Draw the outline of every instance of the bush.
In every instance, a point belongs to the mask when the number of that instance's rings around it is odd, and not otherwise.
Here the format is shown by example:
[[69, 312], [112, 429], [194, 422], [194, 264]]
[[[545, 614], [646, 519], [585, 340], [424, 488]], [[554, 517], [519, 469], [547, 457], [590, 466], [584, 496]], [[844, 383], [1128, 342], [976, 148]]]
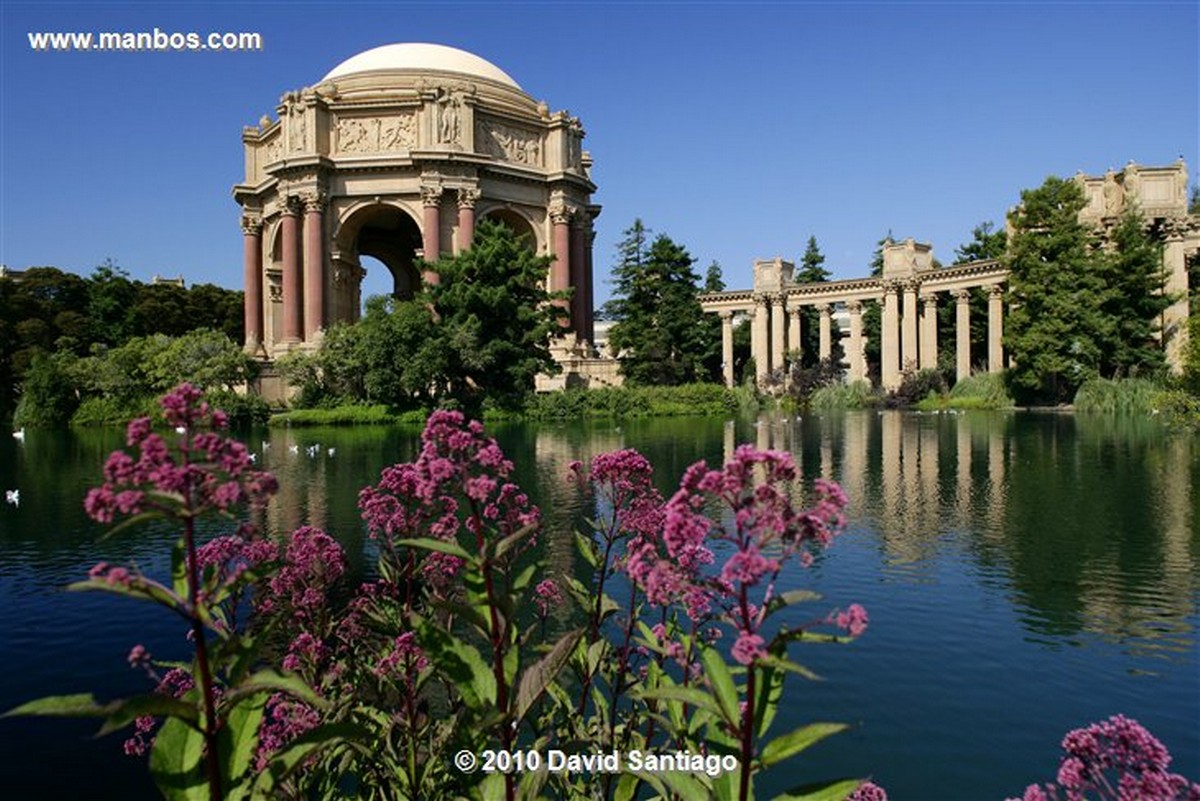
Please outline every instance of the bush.
[[822, 387], [814, 391], [810, 397], [808, 406], [811, 410], [826, 411], [869, 408], [876, 405], [881, 401], [879, 396], [868, 381], [861, 380], [846, 384], [835, 384]]
[[656, 416], [686, 416], [691, 415], [714, 416], [730, 415], [738, 412], [745, 401], [744, 395], [716, 384], [690, 384], [678, 386], [624, 387], [617, 388], [577, 389], [536, 395], [526, 403], [524, 414], [528, 419], [575, 419], [589, 417], [632, 418]]
[[966, 408], [954, 402], [974, 402], [981, 404], [972, 408], [983, 408], [996, 409], [1013, 407], [1015, 403], [1007, 389], [1005, 374], [1001, 372], [992, 373], [984, 372], [969, 376], [956, 383], [950, 392], [951, 406]]
[[155, 404], [153, 398], [148, 396], [140, 402], [129, 402], [110, 396], [94, 396], [83, 399], [70, 421], [73, 426], [101, 426], [126, 424], [132, 418], [145, 415], [153, 415]]
[[927, 368], [922, 370], [904, 372], [901, 385], [887, 395], [884, 399], [884, 405], [888, 408], [907, 408], [915, 406], [926, 399], [931, 395], [937, 397], [945, 395], [948, 391], [948, 383], [941, 371], [937, 369]]
[[1163, 387], [1157, 383], [1146, 379], [1138, 378], [1108, 379], [1094, 378], [1083, 383], [1075, 395], [1074, 404], [1076, 412], [1096, 412], [1116, 414], [1150, 415], [1156, 407], [1156, 399], [1163, 392]]
[[330, 408], [298, 409], [269, 416], [268, 424], [272, 426], [289, 426], [298, 427], [321, 426], [385, 425], [401, 423], [421, 423], [427, 415], [426, 410], [412, 410], [404, 412], [395, 412], [385, 405], [344, 405]]

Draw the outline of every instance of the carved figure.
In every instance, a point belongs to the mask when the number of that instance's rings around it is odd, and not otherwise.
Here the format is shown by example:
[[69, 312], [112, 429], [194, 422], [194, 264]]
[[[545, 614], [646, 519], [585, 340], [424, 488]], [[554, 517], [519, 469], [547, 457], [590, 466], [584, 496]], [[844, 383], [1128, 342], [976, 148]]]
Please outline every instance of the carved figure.
[[462, 101], [460, 92], [454, 92], [447, 90], [441, 90], [441, 94], [438, 99], [439, 109], [438, 141], [443, 143], [452, 144], [459, 142], [461, 134], [460, 108]]
[[1106, 216], [1117, 216], [1121, 214], [1124, 208], [1124, 189], [1117, 180], [1115, 173], [1110, 169], [1105, 173], [1103, 190], [1105, 211]]

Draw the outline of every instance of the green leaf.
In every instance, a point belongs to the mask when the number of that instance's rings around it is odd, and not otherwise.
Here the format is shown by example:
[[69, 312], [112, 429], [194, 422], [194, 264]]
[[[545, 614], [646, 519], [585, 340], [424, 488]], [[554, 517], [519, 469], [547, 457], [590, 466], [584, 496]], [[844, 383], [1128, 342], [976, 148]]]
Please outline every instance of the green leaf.
[[546, 655], [526, 669], [522, 674], [517, 692], [514, 723], [519, 723], [569, 660], [572, 652], [583, 634], [582, 628], [564, 634]]
[[594, 540], [589, 536], [577, 531], [575, 535], [577, 550], [593, 570], [599, 568], [600, 564], [600, 557], [595, 546]]
[[820, 632], [815, 632], [801, 629], [799, 630], [783, 630], [777, 636], [781, 641], [788, 642], [809, 642], [828, 643], [851, 642], [853, 638], [849, 637]]
[[723, 717], [722, 711], [719, 705], [710, 694], [693, 687], [660, 687], [652, 689], [646, 689], [630, 694], [643, 699], [654, 699], [685, 703], [710, 712], [715, 716]]
[[186, 562], [185, 556], [186, 550], [185, 539], [181, 536], [172, 547], [171, 560], [172, 586], [174, 592], [181, 598], [188, 598]]
[[768, 655], [759, 658], [756, 664], [769, 666], [802, 676], [807, 679], [814, 681], [822, 681], [823, 679], [811, 670], [788, 659], [772, 655]]
[[102, 542], [127, 529], [152, 520], [166, 516], [160, 510], [153, 510], [137, 514], [125, 519], [113, 526], [109, 528], [99, 536], [98, 540]]
[[535, 525], [530, 524], [505, 537], [496, 543], [494, 555], [496, 559], [502, 558], [511, 550], [531, 535], [537, 532], [539, 527]]
[[522, 568], [513, 580], [511, 585], [513, 592], [519, 592], [525, 589], [531, 583], [532, 579], [538, 572], [541, 566], [535, 562]]
[[756, 681], [755, 703], [755, 732], [757, 737], [762, 738], [769, 729], [776, 715], [783, 693], [783, 687], [785, 679], [785, 672], [769, 665], [764, 665], [760, 663], [754, 668], [760, 671]]
[[283, 672], [273, 668], [265, 668], [249, 676], [236, 686], [228, 690], [225, 695], [224, 701], [235, 701], [261, 693], [283, 692], [316, 708], [324, 708], [329, 704], [322, 698], [301, 678], [295, 674]]
[[468, 552], [455, 542], [426, 537], [409, 539], [397, 540], [396, 545], [443, 553], [461, 558], [465, 561], [469, 561], [473, 558]]
[[613, 801], [633, 801], [637, 792], [639, 781], [637, 777], [630, 773], [623, 773], [618, 781], [614, 794]]
[[763, 749], [761, 758], [762, 766], [766, 768], [794, 755], [827, 737], [850, 728], [846, 724], [821, 722], [802, 726], [785, 735], [771, 740]]
[[202, 764], [204, 736], [193, 727], [176, 718], [167, 720], [157, 732], [149, 763], [150, 770], [159, 789], [169, 801], [207, 801], [209, 793]]
[[831, 781], [801, 785], [775, 797], [772, 801], [843, 801], [862, 784], [862, 780], [854, 779], [836, 779]]
[[194, 723], [199, 719], [195, 706], [181, 700], [155, 693], [99, 704], [91, 694], [81, 694], [47, 697], [29, 702], [6, 712], [1, 716], [98, 717], [106, 719], [97, 736], [104, 735], [127, 725], [137, 717], [146, 716], [177, 718]]
[[810, 590], [799, 589], [785, 592], [775, 596], [768, 603], [766, 607], [766, 614], [769, 615], [785, 607], [798, 603], [820, 600], [822, 596], [820, 594]]
[[101, 591], [156, 602], [183, 616], [188, 618], [188, 603], [157, 582], [140, 576], [133, 584], [127, 585], [119, 583], [111, 584], [101, 578], [89, 579], [69, 584], [66, 589], [73, 592], [86, 591]]
[[258, 732], [268, 695], [264, 692], [244, 699], [227, 712], [226, 720], [218, 738], [218, 745], [225, 782], [226, 801], [235, 801], [246, 797], [249, 790], [242, 781], [249, 768], [258, 743]]
[[493, 673], [476, 648], [444, 631], [438, 626], [422, 618], [416, 618], [415, 627], [422, 646], [435, 666], [454, 686], [465, 702], [473, 711], [495, 708], [497, 689]]
[[99, 704], [91, 693], [45, 697], [28, 702], [5, 712], [0, 717], [21, 716], [88, 717], [102, 717], [108, 714], [106, 707]]
[[739, 717], [738, 693], [731, 674], [723, 658], [716, 649], [708, 646], [703, 646], [700, 655], [704, 670], [720, 708], [721, 717], [731, 726], [737, 728]]

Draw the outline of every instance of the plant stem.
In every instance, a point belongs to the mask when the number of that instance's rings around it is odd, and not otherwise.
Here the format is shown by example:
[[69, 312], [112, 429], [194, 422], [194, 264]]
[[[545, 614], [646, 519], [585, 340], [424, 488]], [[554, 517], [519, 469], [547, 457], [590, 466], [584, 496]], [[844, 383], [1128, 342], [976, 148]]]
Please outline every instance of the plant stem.
[[193, 637], [196, 649], [197, 665], [204, 703], [205, 713], [203, 733], [206, 747], [206, 762], [210, 801], [219, 801], [222, 797], [217, 735], [218, 725], [211, 670], [209, 665], [204, 627], [198, 609], [199, 579], [195, 543], [194, 520], [190, 513], [184, 521], [186, 557], [188, 564], [188, 591], [191, 614]]

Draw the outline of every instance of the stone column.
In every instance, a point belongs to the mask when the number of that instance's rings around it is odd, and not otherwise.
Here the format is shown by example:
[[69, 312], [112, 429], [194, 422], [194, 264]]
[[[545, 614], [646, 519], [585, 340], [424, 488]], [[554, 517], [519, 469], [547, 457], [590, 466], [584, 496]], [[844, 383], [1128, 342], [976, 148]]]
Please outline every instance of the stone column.
[[826, 303], [818, 305], [819, 317], [819, 349], [818, 358], [823, 361], [830, 358], [832, 354], [831, 321], [831, 305]]
[[988, 288], [988, 369], [990, 373], [1000, 372], [1003, 368], [1003, 348], [1002, 344], [1003, 328], [1002, 318], [1003, 314], [1003, 288], [999, 285], [994, 285]]
[[[423, 258], [427, 263], [432, 264], [437, 261], [440, 255], [440, 204], [443, 190], [441, 186], [422, 186], [421, 191], [423, 210], [422, 238]], [[423, 280], [428, 284], [436, 284], [440, 283], [440, 278], [434, 270], [428, 269], [423, 272]]]
[[263, 338], [263, 281], [262, 258], [262, 219], [257, 216], [247, 215], [242, 218], [242, 229], [244, 237], [244, 305], [245, 335], [244, 350], [250, 354], [256, 354], [262, 346]]
[[965, 289], [957, 289], [952, 292], [956, 305], [956, 381], [961, 381], [969, 377], [971, 368], [970, 359], [970, 291]]
[[584, 320], [586, 319], [584, 283], [584, 257], [586, 244], [582, 210], [578, 210], [573, 217], [569, 232], [570, 242], [570, 288], [572, 292], [570, 301], [571, 317], [571, 328], [577, 333], [577, 340], [584, 340]]
[[756, 374], [756, 379], [760, 384], [764, 382], [769, 372], [769, 352], [768, 329], [769, 306], [766, 296], [757, 294], [754, 298], [755, 307], [753, 311], [752, 332], [752, 356], [755, 362]]
[[791, 304], [787, 306], [788, 320], [788, 342], [787, 347], [789, 352], [795, 352], [798, 358], [802, 358], [801, 324], [802, 312], [802, 307], [797, 304]]
[[847, 307], [849, 314], [848, 367], [848, 377], [851, 382], [864, 380], [866, 376], [866, 369], [864, 355], [862, 324], [862, 304], [859, 300], [849, 301]]
[[785, 369], [785, 297], [781, 294], [774, 296], [770, 299], [771, 307], [771, 371]]
[[1185, 219], [1168, 220], [1164, 228], [1165, 238], [1163, 254], [1163, 266], [1166, 276], [1164, 292], [1176, 299], [1162, 314], [1162, 334], [1167, 364], [1173, 374], [1180, 374], [1183, 368], [1183, 357], [1188, 339], [1189, 291], [1185, 247], [1185, 236], [1187, 232], [1187, 223]]
[[733, 312], [729, 310], [721, 310], [719, 314], [722, 324], [722, 368], [725, 385], [731, 389], [734, 385], [734, 365], [732, 320]]
[[320, 192], [309, 192], [302, 197], [305, 210], [303, 226], [304, 246], [304, 319], [305, 341], [311, 342], [315, 340], [317, 334], [324, 326], [324, 274], [323, 227], [325, 196]]
[[457, 190], [458, 213], [457, 252], [462, 252], [469, 249], [472, 245], [475, 227], [475, 206], [481, 194], [479, 188], [465, 187]]
[[299, 233], [297, 221], [297, 211], [293, 199], [288, 197], [282, 210], [281, 232], [283, 303], [283, 342], [288, 345], [299, 344], [303, 335], [302, 310], [302, 283], [299, 253]]
[[938, 360], [938, 352], [937, 333], [938, 329], [937, 302], [936, 294], [930, 294], [923, 297], [922, 321], [922, 329], [920, 339], [920, 368], [925, 369], [936, 369]]
[[906, 370], [919, 363], [918, 344], [918, 311], [917, 292], [919, 284], [916, 280], [909, 280], [904, 282], [903, 287], [904, 302], [903, 307], [901, 371]]
[[[561, 203], [549, 209], [553, 228], [553, 250], [554, 260], [551, 266], [549, 288], [551, 292], [559, 292], [564, 291], [569, 287], [570, 279], [570, 211]], [[570, 307], [566, 300], [554, 301], [569, 313]]]
[[881, 380], [884, 390], [898, 389], [901, 381], [900, 366], [900, 348], [899, 335], [898, 282], [890, 281], [884, 283], [884, 293], [881, 317]]
[[593, 249], [595, 234], [591, 212], [588, 212], [585, 227], [586, 240], [585, 244], [583, 273], [584, 279], [581, 289], [584, 293], [585, 300], [584, 305], [585, 318], [582, 323], [582, 336], [591, 346], [595, 343], [594, 324], [593, 260]]

